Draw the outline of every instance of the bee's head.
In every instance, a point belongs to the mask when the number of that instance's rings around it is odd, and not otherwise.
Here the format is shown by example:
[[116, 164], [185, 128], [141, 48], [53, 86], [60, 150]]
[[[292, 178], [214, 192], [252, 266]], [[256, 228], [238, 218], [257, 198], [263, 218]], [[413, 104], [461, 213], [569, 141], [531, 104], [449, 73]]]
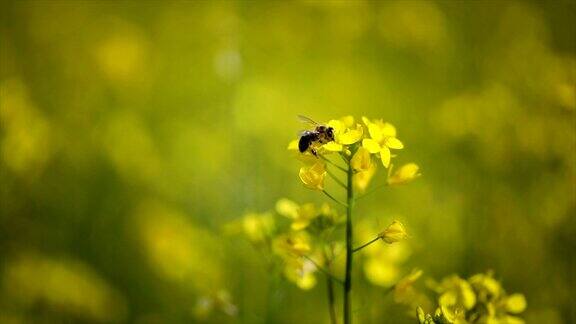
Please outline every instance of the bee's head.
[[327, 127], [326, 132], [327, 136], [330, 141], [334, 141], [334, 129], [331, 127]]

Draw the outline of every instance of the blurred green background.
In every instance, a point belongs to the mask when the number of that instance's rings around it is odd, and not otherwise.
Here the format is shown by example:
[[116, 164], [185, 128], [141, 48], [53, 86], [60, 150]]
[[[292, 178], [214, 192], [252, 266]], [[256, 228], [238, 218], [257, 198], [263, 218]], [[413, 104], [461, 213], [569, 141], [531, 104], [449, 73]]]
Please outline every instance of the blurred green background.
[[[271, 210], [278, 198], [287, 197], [298, 202], [323, 201], [322, 196], [303, 187], [298, 179], [299, 164], [285, 148], [302, 128], [295, 115], [304, 114], [322, 122], [348, 114], [380, 118], [395, 124], [406, 147], [396, 160], [420, 164], [423, 176], [410, 185], [368, 196], [358, 207], [359, 218], [385, 224], [393, 218], [402, 220], [410, 233], [409, 256], [395, 266], [401, 274], [420, 266], [431, 279], [457, 273], [466, 277], [492, 268], [508, 291], [525, 293], [529, 306], [523, 317], [530, 323], [575, 323], [576, 255], [576, 1], [427, 1], [163, 2], [55, 1], [3, 1], [0, 7], [1, 70], [0, 75], [0, 202], [0, 323], [109, 322], [160, 323], [208, 322], [258, 323], [328, 323], [323, 280], [312, 291], [303, 291], [283, 280], [272, 293], [268, 288], [266, 264], [244, 239], [223, 235], [222, 227], [247, 212]], [[374, 282], [357, 262], [355, 302], [362, 323], [410, 323], [415, 321], [385, 295], [386, 284]], [[194, 309], [204, 297], [226, 289], [238, 313], [232, 317], [217, 310], [200, 318]], [[270, 293], [280, 306], [269, 309]]]

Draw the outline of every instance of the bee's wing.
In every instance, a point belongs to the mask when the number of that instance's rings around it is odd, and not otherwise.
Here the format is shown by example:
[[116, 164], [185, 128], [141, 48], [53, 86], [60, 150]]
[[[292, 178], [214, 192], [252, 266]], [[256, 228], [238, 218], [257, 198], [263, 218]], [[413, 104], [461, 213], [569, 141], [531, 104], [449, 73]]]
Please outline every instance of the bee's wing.
[[298, 119], [302, 122], [311, 124], [315, 126], [319, 125], [319, 124], [310, 118], [302, 115], [297, 115]]
[[308, 130], [302, 130], [300, 131], [299, 131], [297, 135], [299, 136], [297, 137], [301, 137], [312, 133], [312, 131]]

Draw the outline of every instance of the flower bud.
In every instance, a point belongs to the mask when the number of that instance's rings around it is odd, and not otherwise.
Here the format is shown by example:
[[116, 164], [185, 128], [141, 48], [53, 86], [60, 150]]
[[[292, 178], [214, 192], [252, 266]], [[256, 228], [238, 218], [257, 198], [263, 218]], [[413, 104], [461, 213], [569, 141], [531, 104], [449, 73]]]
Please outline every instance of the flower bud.
[[310, 166], [306, 166], [301, 168], [299, 174], [300, 179], [306, 187], [311, 189], [320, 191], [324, 189], [324, 181], [326, 173], [325, 164], [319, 161], [316, 162], [316, 163]]
[[360, 147], [351, 159], [350, 163], [352, 167], [355, 171], [365, 171], [370, 169], [372, 165], [372, 163], [371, 156], [369, 151], [363, 147]]
[[409, 182], [420, 176], [419, 170], [419, 166], [414, 163], [408, 163], [399, 168], [393, 175], [388, 178], [388, 185], [395, 185], [404, 184]]
[[402, 241], [408, 237], [404, 226], [401, 222], [397, 221], [393, 221], [379, 236], [385, 242], [389, 244], [396, 242]]

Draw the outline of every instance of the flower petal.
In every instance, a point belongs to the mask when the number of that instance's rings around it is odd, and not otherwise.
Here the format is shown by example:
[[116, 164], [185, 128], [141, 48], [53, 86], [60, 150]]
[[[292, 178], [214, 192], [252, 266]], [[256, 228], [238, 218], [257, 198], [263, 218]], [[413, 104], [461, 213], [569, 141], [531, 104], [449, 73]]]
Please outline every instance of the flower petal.
[[367, 149], [370, 153], [376, 153], [380, 152], [381, 147], [380, 146], [375, 140], [371, 139], [364, 139], [362, 142], [362, 146]]
[[352, 115], [348, 115], [341, 118], [340, 119], [346, 127], [352, 127], [354, 124], [354, 117]]
[[358, 142], [362, 137], [363, 135], [363, 127], [359, 124], [358, 123], [356, 129], [349, 129], [339, 136], [337, 136], [337, 139], [341, 144], [348, 145]]
[[322, 146], [325, 150], [333, 152], [338, 152], [342, 151], [343, 147], [342, 145], [335, 142], [330, 142], [326, 144], [325, 144]]
[[394, 137], [387, 137], [385, 140], [385, 145], [390, 148], [393, 149], [402, 149], [404, 146], [402, 142], [396, 138]]
[[388, 147], [384, 146], [382, 146], [380, 152], [380, 156], [384, 167], [388, 168], [390, 164], [391, 156], [390, 150]]
[[396, 137], [396, 129], [392, 124], [388, 123], [383, 123], [379, 125], [383, 136], [390, 137]]
[[381, 129], [378, 125], [374, 124], [369, 124], [368, 127], [369, 133], [371, 138], [380, 143], [383, 140], [384, 136]]
[[340, 120], [330, 120], [327, 124], [327, 126], [331, 127], [334, 129], [334, 133], [337, 134], [338, 134], [344, 131], [345, 130], [345, 126], [343, 122]]
[[298, 147], [299, 139], [294, 139], [296, 140], [293, 140], [288, 144], [287, 149], [290, 150], [298, 150]]

